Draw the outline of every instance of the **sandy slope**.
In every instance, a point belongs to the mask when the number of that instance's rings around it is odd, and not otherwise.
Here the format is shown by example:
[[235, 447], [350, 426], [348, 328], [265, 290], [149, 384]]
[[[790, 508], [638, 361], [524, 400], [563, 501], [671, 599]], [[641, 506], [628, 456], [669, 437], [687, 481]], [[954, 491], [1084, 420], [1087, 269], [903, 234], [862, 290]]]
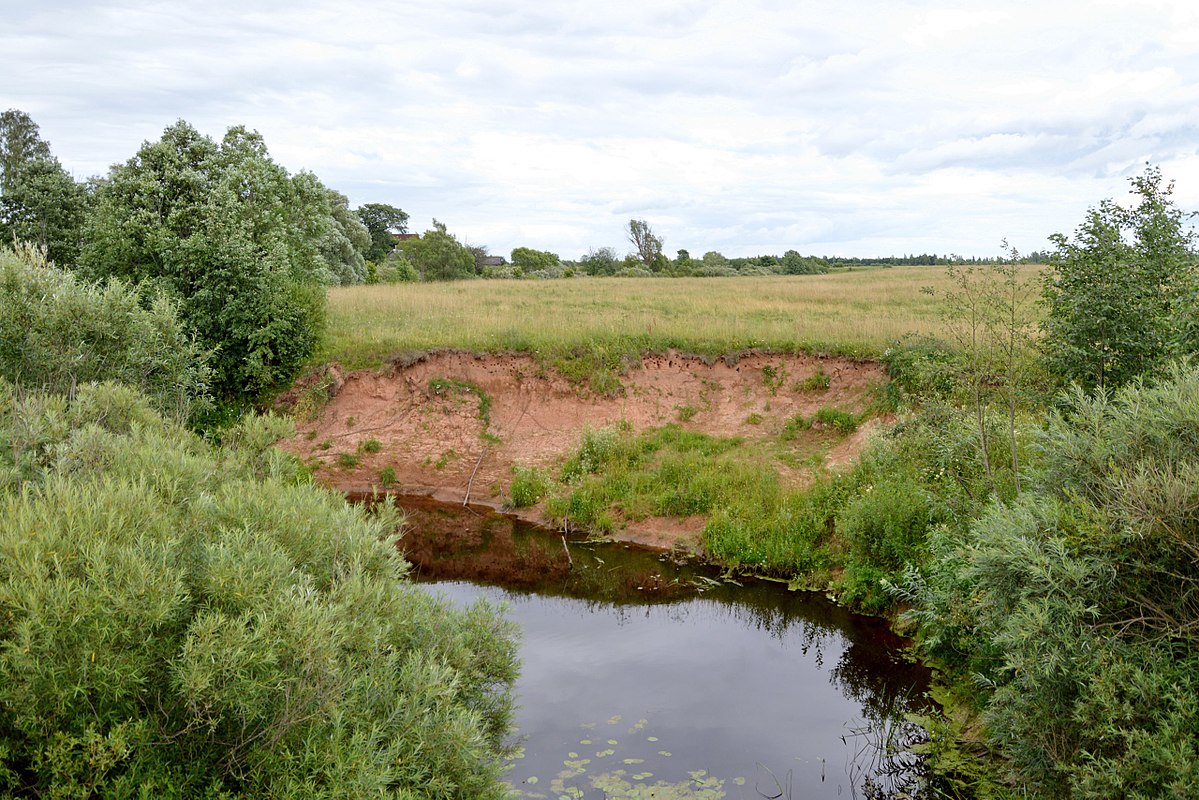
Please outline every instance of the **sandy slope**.
[[[650, 356], [620, 379], [625, 391], [617, 396], [599, 396], [571, 385], [562, 376], [543, 370], [532, 357], [518, 354], [478, 355], [452, 351], [432, 353], [393, 364], [389, 369], [342, 374], [335, 366], [328, 373], [335, 395], [312, 421], [299, 421], [299, 435], [282, 446], [301, 458], [319, 460], [318, 481], [345, 491], [364, 491], [379, 483], [379, 471], [390, 466], [397, 476], [398, 492], [429, 495], [444, 501], [502, 506], [510, 485], [513, 465], [551, 467], [578, 445], [582, 430], [625, 422], [637, 430], [673, 422], [712, 434], [741, 436], [748, 440], [777, 435], [785, 421], [796, 414], [810, 415], [822, 406], [862, 411], [886, 377], [877, 362], [753, 353], [709, 363], [697, 357], [673, 353]], [[651, 520], [629, 526], [622, 538], [665, 546], [695, 533], [703, 524], [701, 517], [684, 520]], [[855, 458], [872, 425], [829, 449], [825, 463], [834, 468]], [[795, 384], [822, 369], [831, 380], [827, 391], [799, 390]], [[340, 454], [354, 454], [359, 464], [349, 468], [336, 465]], [[489, 398], [489, 426], [481, 420], [480, 392]], [[784, 479], [802, 483], [804, 472], [784, 469]], [[380, 443], [376, 454], [362, 450], [370, 439]], [[302, 384], [282, 399], [295, 402]]]

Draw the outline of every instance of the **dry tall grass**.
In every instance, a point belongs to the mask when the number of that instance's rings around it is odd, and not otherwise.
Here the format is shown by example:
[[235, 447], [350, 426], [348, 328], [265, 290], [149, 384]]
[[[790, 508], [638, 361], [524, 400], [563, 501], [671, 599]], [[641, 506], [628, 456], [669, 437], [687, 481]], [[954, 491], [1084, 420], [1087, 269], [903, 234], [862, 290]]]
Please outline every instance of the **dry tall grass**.
[[939, 302], [921, 291], [923, 286], [942, 291], [950, 287], [944, 267], [904, 267], [853, 271], [827, 275], [690, 279], [585, 278], [547, 281], [475, 281], [347, 287], [330, 290], [330, 327], [321, 360], [335, 360], [353, 368], [379, 365], [400, 352], [438, 348], [459, 348], [483, 352], [518, 350], [546, 354], [593, 347], [663, 350], [670, 347], [706, 354], [720, 354], [757, 346], [779, 351], [814, 351], [863, 356], [879, 354], [892, 341], [911, 332], [940, 336], [946, 334]]

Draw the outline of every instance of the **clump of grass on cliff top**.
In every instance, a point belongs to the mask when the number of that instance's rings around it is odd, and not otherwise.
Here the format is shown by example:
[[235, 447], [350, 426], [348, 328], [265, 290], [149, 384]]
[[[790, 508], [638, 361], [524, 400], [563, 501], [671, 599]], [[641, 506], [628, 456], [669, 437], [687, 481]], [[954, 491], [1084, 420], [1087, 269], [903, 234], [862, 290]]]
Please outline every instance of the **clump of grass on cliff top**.
[[783, 352], [814, 351], [857, 356], [880, 355], [890, 342], [912, 331], [945, 338], [944, 321], [921, 287], [949, 288], [944, 268], [937, 267], [904, 267], [812, 276], [782, 276], [771, 278], [653, 279], [594, 278], [563, 281], [476, 281], [336, 287], [329, 290], [329, 330], [317, 361], [337, 361], [350, 368], [379, 366], [398, 353], [446, 348], [485, 352], [519, 351], [534, 354], [548, 366], [575, 373], [577, 381], [595, 384], [597, 371], [615, 374], [624, 362], [638, 359], [643, 351], [681, 350], [715, 356], [755, 347]]

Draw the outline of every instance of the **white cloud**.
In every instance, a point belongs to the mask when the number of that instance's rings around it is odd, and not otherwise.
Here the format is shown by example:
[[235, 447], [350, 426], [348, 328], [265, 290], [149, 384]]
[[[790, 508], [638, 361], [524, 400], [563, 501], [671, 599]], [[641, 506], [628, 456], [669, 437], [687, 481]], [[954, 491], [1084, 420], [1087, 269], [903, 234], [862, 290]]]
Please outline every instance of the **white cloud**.
[[1124, 179], [1150, 160], [1178, 180], [1178, 201], [1199, 200], [1199, 13], [1190, 2], [860, 2], [667, 2], [651, 0], [536, 5], [505, 0], [169, 3], [162, 0], [27, 3], [10, 11], [0, 38], [0, 105], [29, 110], [63, 162], [79, 176], [101, 173], [180, 117], [214, 136], [242, 123], [263, 133], [274, 157], [291, 170], [309, 169], [356, 202], [389, 202], [407, 209], [419, 229], [435, 216], [464, 238], [505, 253], [515, 246], [534, 246], [574, 257], [597, 245], [624, 246], [622, 227], [632, 215], [650, 220], [673, 248], [737, 255], [798, 250], [866, 255], [921, 251], [991, 254], [1005, 236], [1023, 250], [1043, 248], [1049, 232], [1072, 229], [1089, 203], [1125, 193]]

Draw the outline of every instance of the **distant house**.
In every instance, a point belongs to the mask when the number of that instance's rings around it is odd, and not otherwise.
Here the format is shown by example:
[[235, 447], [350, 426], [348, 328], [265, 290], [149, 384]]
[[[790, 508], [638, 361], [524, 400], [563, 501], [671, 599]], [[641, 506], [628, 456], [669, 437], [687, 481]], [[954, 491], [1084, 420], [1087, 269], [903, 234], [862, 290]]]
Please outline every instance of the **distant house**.
[[492, 255], [482, 257], [480, 264], [483, 267], [500, 267], [505, 265], [507, 260], [502, 256]]

